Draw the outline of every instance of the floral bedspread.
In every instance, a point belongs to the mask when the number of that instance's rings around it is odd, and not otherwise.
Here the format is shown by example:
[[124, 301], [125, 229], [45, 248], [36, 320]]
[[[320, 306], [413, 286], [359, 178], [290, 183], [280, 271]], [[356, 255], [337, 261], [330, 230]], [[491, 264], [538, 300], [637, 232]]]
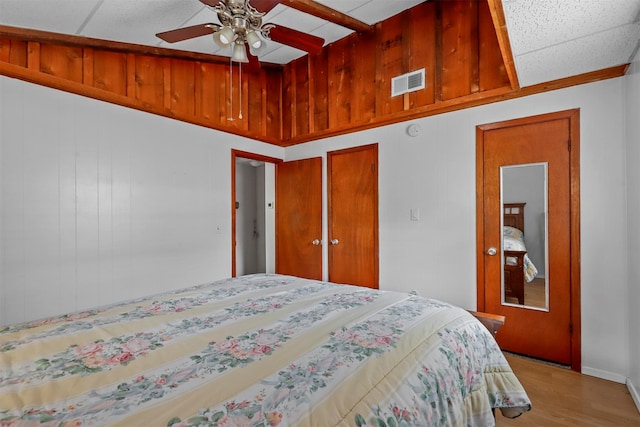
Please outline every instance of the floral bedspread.
[[466, 311], [442, 302], [407, 294], [320, 282], [279, 275], [250, 275], [83, 312], [0, 328], [0, 426], [9, 426], [287, 426], [494, 426], [492, 408], [500, 408], [512, 417], [530, 409], [530, 401], [489, 332]]

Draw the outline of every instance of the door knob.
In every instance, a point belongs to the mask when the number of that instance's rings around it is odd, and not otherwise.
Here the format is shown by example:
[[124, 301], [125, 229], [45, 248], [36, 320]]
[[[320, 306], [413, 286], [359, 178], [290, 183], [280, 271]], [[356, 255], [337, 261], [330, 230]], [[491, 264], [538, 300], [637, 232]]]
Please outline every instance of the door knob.
[[312, 244], [317, 246], [321, 244], [321, 241], [317, 239], [314, 239], [312, 242]]
[[495, 247], [491, 247], [487, 250], [487, 254], [491, 256], [495, 256], [497, 253], [497, 251]]
[[339, 241], [338, 239], [332, 239], [331, 242], [332, 245], [338, 245]]

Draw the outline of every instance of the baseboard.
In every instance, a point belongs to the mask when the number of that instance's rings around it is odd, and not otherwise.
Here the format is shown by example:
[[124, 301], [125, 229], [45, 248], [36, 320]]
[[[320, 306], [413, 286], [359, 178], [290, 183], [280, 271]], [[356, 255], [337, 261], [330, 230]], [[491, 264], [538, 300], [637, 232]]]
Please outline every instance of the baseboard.
[[623, 384], [627, 384], [628, 379], [625, 376], [607, 371], [602, 370], [593, 368], [585, 367], [583, 366], [581, 371], [583, 374]]
[[627, 386], [630, 393], [639, 412], [640, 412], [640, 389], [637, 388], [639, 387], [635, 387], [630, 379], [628, 379], [627, 382]]

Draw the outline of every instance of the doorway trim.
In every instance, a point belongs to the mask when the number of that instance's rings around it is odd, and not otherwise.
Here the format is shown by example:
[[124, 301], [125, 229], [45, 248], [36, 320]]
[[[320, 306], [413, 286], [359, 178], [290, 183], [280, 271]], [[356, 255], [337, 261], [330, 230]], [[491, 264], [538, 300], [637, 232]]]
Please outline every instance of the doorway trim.
[[488, 131], [516, 126], [528, 125], [546, 121], [566, 119], [569, 121], [569, 176], [570, 238], [571, 249], [570, 262], [570, 292], [571, 298], [570, 309], [571, 333], [570, 337], [571, 357], [571, 370], [581, 372], [581, 287], [580, 248], [580, 136], [580, 109], [572, 109], [557, 112], [476, 126], [476, 229], [477, 301], [477, 311], [484, 311], [486, 302], [484, 255], [484, 166], [484, 133]]
[[231, 151], [231, 234], [231, 258], [232, 262], [231, 271], [231, 277], [236, 277], [236, 207], [236, 162], [237, 158], [243, 158], [276, 164], [282, 162], [283, 159], [271, 157], [254, 153], [233, 149]]

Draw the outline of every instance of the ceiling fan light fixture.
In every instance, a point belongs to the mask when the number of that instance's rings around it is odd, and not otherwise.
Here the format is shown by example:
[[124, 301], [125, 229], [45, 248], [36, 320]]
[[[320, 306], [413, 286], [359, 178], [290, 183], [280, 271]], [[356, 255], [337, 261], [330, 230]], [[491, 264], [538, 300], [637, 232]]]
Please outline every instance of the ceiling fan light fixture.
[[252, 30], [246, 33], [246, 40], [250, 47], [250, 48], [255, 49], [260, 49], [263, 45], [265, 43], [256, 31]]
[[249, 62], [246, 50], [246, 45], [242, 42], [236, 42], [235, 44], [234, 42], [232, 57], [232, 61], [242, 63], [247, 63]]
[[229, 47], [233, 43], [237, 37], [235, 32], [232, 28], [224, 26], [214, 33], [213, 36], [214, 42], [219, 46], [223, 48]]

